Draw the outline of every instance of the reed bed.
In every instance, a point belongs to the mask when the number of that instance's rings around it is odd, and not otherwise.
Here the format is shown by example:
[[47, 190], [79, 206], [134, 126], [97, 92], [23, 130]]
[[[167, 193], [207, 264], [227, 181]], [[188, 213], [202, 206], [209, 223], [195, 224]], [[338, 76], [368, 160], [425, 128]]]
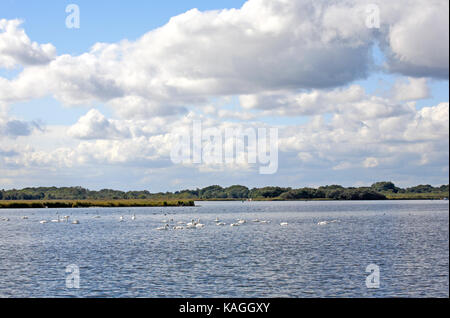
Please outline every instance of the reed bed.
[[112, 208], [117, 207], [160, 207], [195, 206], [195, 205], [193, 200], [163, 200], [129, 199], [127, 200], [21, 200], [14, 201], [4, 200], [0, 200], [0, 209], [46, 208], [75, 208], [98, 207], [108, 207]]

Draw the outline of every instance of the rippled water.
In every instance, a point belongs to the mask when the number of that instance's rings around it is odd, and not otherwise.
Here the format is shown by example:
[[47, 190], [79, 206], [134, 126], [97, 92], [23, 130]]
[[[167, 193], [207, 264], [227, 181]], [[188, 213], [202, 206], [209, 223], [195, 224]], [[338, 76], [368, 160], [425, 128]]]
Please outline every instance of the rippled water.
[[[197, 202], [197, 207], [160, 208], [0, 210], [0, 218], [8, 217], [11, 221], [0, 221], [0, 297], [249, 297], [449, 297], [449, 201], [381, 201], [370, 202]], [[189, 221], [193, 218], [200, 218], [205, 227], [201, 229], [157, 231], [163, 220]], [[366, 266], [374, 263], [380, 267], [380, 288], [371, 290], [366, 287]], [[80, 289], [66, 288], [66, 267], [70, 264], [78, 265], [80, 272]], [[39, 220], [56, 218], [56, 213], [80, 220], [80, 224], [60, 223], [39, 224]], [[248, 222], [238, 227], [229, 227], [229, 223], [242, 218]], [[228, 226], [215, 226], [216, 217], [225, 222]], [[267, 224], [251, 222], [255, 218], [271, 221]], [[337, 221], [318, 226], [318, 221]], [[125, 221], [119, 222], [119, 215], [124, 215]], [[288, 222], [289, 226], [280, 226], [280, 222]], [[136, 220], [131, 220], [132, 213], [136, 213]], [[20, 219], [25, 214], [30, 219]], [[93, 218], [98, 213], [102, 218]]]

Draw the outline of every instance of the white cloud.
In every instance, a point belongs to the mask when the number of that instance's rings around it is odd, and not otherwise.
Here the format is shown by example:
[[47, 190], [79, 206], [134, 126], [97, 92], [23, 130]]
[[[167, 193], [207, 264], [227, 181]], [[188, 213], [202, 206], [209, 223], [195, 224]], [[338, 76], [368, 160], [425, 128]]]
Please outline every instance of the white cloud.
[[323, 113], [332, 112], [336, 110], [338, 105], [346, 104], [361, 100], [365, 97], [364, 89], [358, 85], [353, 85], [348, 88], [342, 89], [337, 89], [329, 91], [321, 90], [312, 90], [311, 92], [299, 93], [293, 93], [289, 91], [271, 92], [265, 92], [260, 94], [246, 95], [241, 95], [239, 98], [241, 106], [245, 109], [256, 109], [279, 115], [311, 115]]
[[419, 77], [427, 77], [448, 78], [449, 74], [449, 2], [446, 0], [432, 0], [425, 2], [408, 0], [410, 1], [380, 1], [381, 19], [384, 24], [383, 41], [384, 48], [390, 59], [388, 66], [391, 71], [400, 73], [405, 75]]
[[42, 131], [43, 129], [39, 123], [35, 121], [30, 121], [32, 122], [25, 121], [15, 118], [9, 116], [6, 107], [0, 104], [0, 141], [5, 138], [14, 138], [22, 136], [29, 136], [35, 130]]
[[20, 28], [22, 21], [16, 19], [12, 20], [0, 19], [0, 67], [8, 68], [12, 68], [18, 65], [26, 66], [31, 65], [45, 64], [50, 62], [56, 55], [56, 50], [54, 46], [50, 44], [39, 44], [30, 40], [22, 28]]
[[[320, 115], [315, 116], [309, 123], [302, 125], [280, 127], [279, 147], [281, 160], [290, 160], [303, 167], [320, 166], [324, 169], [346, 170], [356, 166], [370, 168], [402, 165], [407, 166], [442, 163], [448, 155], [449, 122], [448, 117], [449, 103], [442, 103], [432, 107], [427, 107], [417, 111], [413, 109], [407, 112], [394, 112], [387, 116], [368, 116], [363, 122], [360, 115], [355, 116], [352, 108], [337, 114], [328, 122]], [[156, 127], [153, 120], [137, 122], [126, 120], [109, 120], [95, 110], [91, 110], [69, 129], [68, 136], [87, 139], [69, 146], [61, 146], [51, 151], [35, 149], [38, 145], [31, 146], [24, 140], [16, 147], [8, 150], [19, 154], [4, 158], [5, 163], [21, 166], [48, 165], [75, 167], [79, 166], [104, 164], [153, 167], [174, 165], [170, 162], [170, 153], [175, 141], [175, 134], [189, 134], [192, 127], [192, 120], [201, 119], [204, 130], [213, 127], [223, 131], [227, 128], [242, 129], [264, 127], [268, 125], [256, 122], [233, 123], [191, 114], [187, 117], [182, 117], [171, 123], [161, 122], [156, 130], [146, 130], [147, 126]], [[251, 169], [240, 156], [238, 161], [232, 165], [220, 167], [221, 170]], [[205, 171], [218, 168], [208, 164], [189, 166]], [[61, 132], [56, 130], [53, 137], [44, 137], [50, 140], [60, 138]]]
[[125, 138], [130, 136], [130, 131], [124, 127], [120, 127], [112, 120], [108, 120], [105, 116], [95, 109], [91, 109], [88, 113], [79, 119], [77, 123], [68, 129], [68, 134], [76, 138], [85, 139], [108, 139]]
[[[310, 122], [306, 124], [280, 127], [280, 161], [290, 178], [295, 178], [294, 169], [318, 169], [335, 172], [368, 168], [373, 172], [389, 168], [393, 171], [427, 165], [448, 169], [448, 102], [418, 110], [412, 101], [429, 97], [429, 78], [448, 78], [448, 1], [432, 0], [425, 5], [420, 0], [386, 1], [324, 1], [250, 0], [240, 9], [201, 12], [194, 9], [173, 18], [164, 26], [146, 33], [135, 41], [124, 40], [116, 43], [97, 43], [87, 52], [78, 56], [58, 55], [52, 44], [38, 44], [29, 39], [18, 20], [0, 20], [0, 68], [24, 67], [14, 79], [0, 78], [0, 165], [12, 167], [24, 175], [34, 167], [61, 172], [66, 167], [83, 169], [88, 166], [104, 169], [105, 166], [151, 168], [172, 167], [169, 158], [174, 133], [189, 132], [193, 119], [201, 119], [206, 127], [256, 127], [265, 126], [257, 119], [302, 116], [309, 116]], [[113, 110], [115, 118], [109, 118], [92, 108], [71, 127], [50, 127], [39, 134], [33, 134], [40, 126], [35, 123], [9, 117], [5, 105], [43, 97], [50, 95], [64, 104], [90, 106], [100, 102]], [[385, 71], [408, 76], [407, 81], [397, 80], [390, 93], [383, 97], [368, 94], [362, 86], [352, 84], [356, 80], [365, 78], [373, 71], [372, 48], [378, 43], [387, 56]], [[366, 4], [375, 2], [380, 6], [381, 30], [366, 28]], [[252, 168], [242, 162], [221, 168], [225, 171], [245, 171]], [[230, 108], [220, 100], [239, 95], [240, 107]], [[195, 171], [218, 171], [216, 166], [203, 165], [187, 167]], [[8, 180], [16, 177], [5, 175]]]
[[423, 99], [429, 97], [430, 93], [427, 83], [427, 78], [415, 78], [409, 77], [407, 82], [401, 80], [397, 80], [392, 89], [392, 94], [394, 99], [398, 101], [406, 101]]
[[377, 158], [369, 157], [365, 159], [363, 163], [363, 166], [367, 168], [372, 168], [377, 167], [379, 163], [378, 162]]
[[[272, 0], [250, 0], [240, 9], [201, 12], [194, 9], [173, 18], [164, 26], [148, 32], [134, 42], [124, 40], [117, 43], [97, 43], [87, 52], [79, 56], [63, 55], [55, 57], [53, 46], [33, 44], [20, 27], [19, 20], [1, 20], [5, 32], [1, 33], [0, 56], [3, 66], [20, 63], [26, 69], [14, 80], [0, 79], [0, 101], [11, 102], [52, 95], [65, 104], [90, 104], [98, 101], [110, 104], [119, 116], [129, 118], [144, 118], [184, 113], [187, 105], [205, 105], [210, 97], [229, 95], [250, 95], [244, 104], [251, 105], [251, 95], [267, 92], [332, 88], [344, 85], [368, 75], [372, 67], [371, 47], [379, 40], [388, 56], [390, 70], [413, 76], [448, 77], [448, 1], [433, 0], [424, 7], [422, 2], [417, 0], [405, 0], [401, 2], [380, 1], [382, 28], [376, 31], [365, 27], [367, 1], [324, 2]], [[315, 102], [314, 91], [303, 95], [306, 114], [310, 110], [307, 105]]]
[[260, 111], [260, 115], [271, 116], [294, 116], [314, 115], [330, 113], [335, 114], [340, 114], [344, 113], [360, 120], [383, 117], [388, 117], [403, 113], [411, 113], [413, 107], [407, 104], [399, 103], [390, 99], [366, 94], [364, 88], [358, 85], [353, 85], [349, 87], [330, 90], [313, 90], [309, 92], [301, 93], [295, 93], [287, 91], [279, 92], [266, 92], [256, 95], [244, 95], [239, 98], [241, 104], [244, 109], [249, 109]]

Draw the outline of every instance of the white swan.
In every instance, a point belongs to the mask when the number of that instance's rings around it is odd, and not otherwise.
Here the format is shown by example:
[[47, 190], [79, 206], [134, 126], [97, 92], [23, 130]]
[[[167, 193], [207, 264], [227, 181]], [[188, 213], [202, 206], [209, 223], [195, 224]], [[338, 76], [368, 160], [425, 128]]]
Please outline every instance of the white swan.
[[176, 226], [172, 228], [175, 230], [181, 230], [185, 228], [182, 226]]
[[289, 224], [286, 222], [281, 222], [280, 225], [282, 226], [286, 226]]
[[223, 222], [222, 222], [217, 222], [216, 225], [219, 226], [223, 226], [227, 224]]
[[257, 223], [261, 221], [259, 219], [255, 219], [254, 218], [253, 222]]
[[120, 215], [119, 222], [123, 222], [124, 221], [124, 217], [122, 216], [121, 217]]
[[57, 219], [54, 219], [50, 221], [54, 223], [59, 223], [61, 221], [59, 217], [59, 214]]
[[271, 222], [266, 220], [265, 220], [261, 220], [260, 223], [265, 224], [267, 224]]
[[233, 223], [229, 225], [232, 227], [238, 226], [241, 224], [237, 223]]
[[318, 225], [325, 225], [329, 223], [326, 221], [321, 221], [316, 224]]
[[136, 220], [136, 216], [134, 213], [131, 218], [132, 220]]
[[49, 222], [45, 220], [44, 220], [39, 221], [40, 224], [45, 224]]
[[197, 224], [194, 220], [193, 218], [191, 221], [192, 222], [190, 222], [186, 224], [187, 228], [195, 228], [196, 224]]
[[71, 222], [73, 223], [71, 224], [79, 224], [81, 223], [77, 220], [75, 220]]
[[240, 224], [242, 224], [246, 223], [246, 220], [240, 219], [242, 220], [238, 220], [239, 225]]
[[202, 228], [206, 225], [199, 223], [194, 226], [197, 228]]
[[168, 230], [169, 229], [169, 225], [167, 223], [165, 226], [156, 228], [156, 230]]

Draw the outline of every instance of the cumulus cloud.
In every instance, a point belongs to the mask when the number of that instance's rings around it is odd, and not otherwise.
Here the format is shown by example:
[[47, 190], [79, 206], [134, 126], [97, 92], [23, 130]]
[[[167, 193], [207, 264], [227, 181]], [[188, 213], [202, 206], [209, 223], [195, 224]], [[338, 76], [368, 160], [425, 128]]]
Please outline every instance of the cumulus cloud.
[[404, 75], [418, 77], [425, 77], [448, 78], [449, 74], [449, 2], [445, 0], [432, 0], [427, 2], [426, 5], [421, 1], [410, 1], [380, 1], [381, 18], [384, 23], [384, 31], [382, 34], [382, 44], [388, 57], [388, 69], [392, 72], [400, 73]]
[[[344, 170], [357, 167], [364, 168], [380, 168], [406, 166], [417, 166], [441, 164], [448, 158], [449, 103], [442, 103], [437, 105], [419, 110], [412, 108], [404, 112], [393, 112], [388, 116], [368, 116], [362, 120], [360, 115], [354, 116], [354, 109], [348, 109], [340, 114], [335, 114], [329, 122], [321, 115], [313, 116], [308, 124], [279, 127], [279, 138], [280, 160], [291, 160], [291, 163], [303, 167], [320, 167], [324, 169]], [[48, 151], [24, 147], [19, 148], [20, 155], [4, 158], [4, 162], [21, 166], [50, 165], [74, 167], [86, 165], [99, 164], [123, 165], [152, 167], [171, 166], [175, 165], [170, 161], [170, 153], [175, 144], [177, 135], [192, 135], [192, 120], [202, 120], [203, 129], [217, 129], [223, 133], [227, 127], [243, 131], [248, 128], [255, 129], [268, 126], [260, 122], [229, 122], [192, 114], [170, 123], [161, 123], [158, 130], [145, 132], [137, 127], [152, 126], [152, 121], [134, 122], [107, 119], [97, 111], [92, 110], [70, 129], [69, 135], [85, 139], [71, 147], [62, 147]], [[243, 154], [239, 154], [235, 163], [228, 166], [221, 166], [220, 170], [252, 169], [244, 159]], [[208, 171], [215, 169], [214, 165], [205, 162], [200, 165], [191, 165], [188, 167]], [[228, 147], [229, 140], [224, 140], [224, 145]], [[127, 127], [127, 133], [123, 133], [122, 127]], [[115, 134], [115, 138], [109, 138], [110, 134]]]
[[[122, 117], [133, 118], [171, 115], [186, 112], [186, 105], [205, 105], [211, 96], [240, 95], [251, 95], [269, 91], [325, 89], [339, 87], [368, 76], [372, 68], [372, 46], [379, 41], [388, 58], [388, 70], [416, 77], [448, 77], [448, 1], [433, 0], [424, 7], [422, 1], [406, 0], [398, 2], [379, 0], [382, 27], [378, 31], [365, 26], [367, 1], [321, 1], [249, 0], [239, 9], [200, 12], [194, 9], [174, 17], [164, 26], [150, 31], [135, 41], [123, 41], [116, 43], [97, 43], [87, 52], [78, 56], [64, 55], [54, 57], [54, 48], [50, 45], [39, 45], [30, 41], [22, 29], [18, 20], [1, 20], [2, 30], [0, 34], [0, 60], [3, 66], [19, 64], [27, 66], [19, 76], [11, 81], [0, 77], [0, 100], [11, 102], [51, 95], [66, 104], [87, 104], [100, 101], [109, 104]], [[312, 93], [304, 98], [314, 100]]]
[[[311, 120], [306, 124], [280, 127], [280, 160], [289, 163], [285, 167], [319, 168], [325, 171], [342, 171], [355, 168], [374, 170], [403, 166], [439, 165], [448, 171], [448, 102], [418, 110], [412, 101], [429, 97], [429, 78], [448, 79], [448, 0], [430, 0], [425, 7], [420, 0], [371, 0], [325, 1], [249, 0], [239, 9], [200, 12], [194, 9], [174, 17], [160, 28], [148, 31], [135, 41], [124, 40], [116, 43], [97, 43], [88, 51], [78, 56], [66, 54], [57, 56], [52, 44], [38, 44], [29, 39], [18, 20], [0, 20], [0, 68], [24, 67], [14, 79], [0, 78], [0, 105], [38, 98], [50, 95], [66, 105], [91, 105], [101, 102], [114, 111], [114, 118], [108, 118], [95, 109], [91, 109], [72, 126], [50, 131], [39, 142], [32, 132], [40, 127], [36, 123], [10, 118], [0, 106], [0, 138], [2, 142], [0, 163], [16, 167], [46, 167], [53, 169], [93, 165], [138, 166], [148, 168], [172, 166], [169, 157], [175, 133], [188, 133], [194, 119], [201, 119], [206, 128], [247, 127], [262, 127], [261, 118], [307, 116]], [[383, 97], [368, 94], [362, 86], [353, 84], [355, 80], [367, 78], [377, 68], [372, 59], [372, 49], [377, 45], [386, 54], [385, 71], [407, 76], [394, 84], [390, 93]], [[381, 29], [371, 29], [365, 25], [367, 3], [376, 3], [380, 9]], [[238, 95], [240, 106], [232, 109], [211, 101]], [[227, 166], [228, 171], [250, 168], [244, 164], [236, 166]], [[215, 167], [200, 165], [200, 171], [210, 171]]]
[[430, 96], [430, 93], [426, 78], [413, 78], [409, 77], [407, 83], [403, 80], [397, 80], [392, 89], [391, 93], [394, 99], [398, 101], [406, 101], [417, 100], [427, 98]]
[[261, 115], [270, 116], [303, 116], [307, 115], [309, 116], [329, 113], [336, 114], [344, 114], [363, 120], [371, 118], [388, 117], [403, 113], [408, 113], [412, 111], [413, 105], [399, 103], [388, 98], [384, 98], [367, 94], [362, 86], [357, 85], [353, 85], [347, 88], [342, 88], [331, 90], [313, 90], [309, 92], [298, 93], [286, 91], [280, 92], [265, 92], [261, 94], [247, 95], [240, 96], [239, 100], [243, 108], [260, 111]]
[[241, 106], [245, 109], [256, 109], [274, 113], [281, 115], [311, 115], [335, 111], [340, 104], [347, 104], [362, 100], [365, 96], [365, 91], [360, 85], [353, 85], [348, 88], [342, 89], [337, 89], [329, 91], [323, 90], [313, 90], [309, 92], [299, 93], [294, 93], [290, 91], [270, 92], [270, 91], [259, 94], [245, 95], [241, 95], [239, 99]]
[[68, 134], [73, 137], [81, 139], [109, 139], [126, 138], [130, 136], [130, 132], [126, 126], [120, 126], [113, 120], [108, 119], [96, 109], [91, 109], [88, 113], [80, 118], [76, 124], [70, 127]]
[[38, 122], [34, 121], [29, 122], [13, 118], [10, 118], [7, 114], [6, 110], [0, 110], [0, 140], [7, 137], [10, 138], [15, 138], [21, 136], [29, 136], [35, 130], [42, 131], [43, 128]]
[[[396, 169], [400, 166], [417, 166], [425, 164], [443, 164], [448, 156], [448, 138], [449, 134], [448, 103], [442, 103], [432, 107], [427, 107], [417, 111], [413, 109], [409, 112], [399, 113], [386, 117], [372, 117], [362, 121], [359, 116], [353, 116], [351, 111], [347, 114], [335, 114], [330, 122], [325, 122], [320, 116], [306, 125], [289, 127], [284, 130], [280, 142], [280, 149], [285, 152], [292, 152], [300, 154], [310, 154], [306, 156], [299, 156], [306, 165], [321, 162], [323, 167], [333, 167], [341, 169], [348, 169], [354, 167], [389, 167]], [[428, 157], [429, 161], [423, 161], [424, 157]], [[427, 153], [434, 155], [429, 156], [423, 155]]]
[[21, 27], [22, 21], [17, 19], [13, 20], [0, 19], [0, 67], [8, 68], [12, 68], [18, 65], [26, 66], [31, 65], [48, 64], [56, 55], [56, 50], [54, 46], [50, 44], [39, 44], [35, 42], [32, 42]]

